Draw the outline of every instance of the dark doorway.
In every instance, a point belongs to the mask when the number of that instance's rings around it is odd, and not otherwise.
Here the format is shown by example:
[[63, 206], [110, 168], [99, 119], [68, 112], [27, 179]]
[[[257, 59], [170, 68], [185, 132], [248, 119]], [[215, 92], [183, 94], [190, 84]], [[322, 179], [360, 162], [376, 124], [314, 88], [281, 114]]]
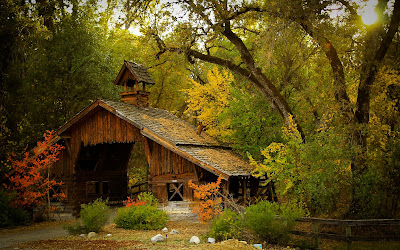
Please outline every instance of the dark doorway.
[[79, 185], [81, 190], [86, 190], [86, 199], [91, 200], [102, 197], [104, 199], [109, 197], [109, 201], [120, 201], [126, 199], [127, 195], [128, 187], [127, 168], [133, 145], [133, 143], [113, 143], [111, 144], [106, 143], [102, 144], [84, 146], [82, 143], [76, 165], [76, 173], [77, 178], [76, 185]]
[[168, 194], [168, 201], [183, 201], [183, 183], [169, 183], [167, 184]]

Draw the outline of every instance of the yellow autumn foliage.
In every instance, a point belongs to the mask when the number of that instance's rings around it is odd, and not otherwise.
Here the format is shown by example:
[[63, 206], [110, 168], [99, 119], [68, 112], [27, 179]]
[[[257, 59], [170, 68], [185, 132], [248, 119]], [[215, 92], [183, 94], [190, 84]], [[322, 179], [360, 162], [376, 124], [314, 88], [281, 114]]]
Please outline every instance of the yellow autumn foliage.
[[187, 102], [188, 108], [186, 112], [194, 116], [197, 120], [202, 122], [208, 134], [218, 137], [225, 137], [231, 134], [233, 132], [229, 129], [230, 119], [225, 119], [223, 123], [218, 120], [219, 115], [222, 114], [229, 104], [230, 92], [230, 85], [234, 78], [230, 72], [225, 70], [218, 70], [216, 67], [208, 72], [207, 77], [208, 82], [203, 85], [191, 79], [192, 87], [184, 91], [189, 97]]

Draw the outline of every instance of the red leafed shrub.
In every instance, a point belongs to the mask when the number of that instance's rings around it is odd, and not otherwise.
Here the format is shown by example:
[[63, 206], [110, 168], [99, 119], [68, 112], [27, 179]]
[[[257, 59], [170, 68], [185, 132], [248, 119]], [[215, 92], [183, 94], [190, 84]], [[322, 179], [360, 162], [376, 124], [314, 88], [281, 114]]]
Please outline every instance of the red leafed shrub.
[[[57, 156], [64, 147], [60, 145], [51, 143], [54, 137], [53, 131], [46, 131], [43, 142], [37, 142], [37, 147], [33, 150], [33, 154], [27, 151], [23, 154], [23, 158], [20, 160], [15, 159], [17, 155], [13, 154], [9, 159], [13, 172], [12, 174], [5, 176], [9, 179], [10, 185], [3, 184], [10, 194], [14, 192], [15, 196], [10, 205], [14, 207], [21, 207], [25, 209], [31, 209], [43, 205], [47, 201], [49, 202], [51, 198], [62, 198], [66, 196], [62, 193], [51, 196], [48, 192], [56, 185], [61, 185], [63, 182], [57, 182], [54, 180], [50, 179], [50, 167], [58, 160]], [[48, 207], [49, 211], [52, 208]]]
[[146, 201], [141, 201], [138, 199], [134, 200], [130, 197], [128, 197], [128, 200], [123, 201], [123, 204], [128, 208], [134, 206], [141, 206], [146, 204]]
[[193, 209], [193, 212], [197, 213], [202, 223], [206, 223], [218, 215], [222, 212], [221, 204], [222, 202], [222, 198], [218, 196], [218, 193], [222, 179], [220, 175], [216, 182], [212, 182], [207, 184], [201, 185], [197, 185], [190, 181], [189, 182], [189, 187], [194, 189], [194, 197], [201, 201], [199, 207]]

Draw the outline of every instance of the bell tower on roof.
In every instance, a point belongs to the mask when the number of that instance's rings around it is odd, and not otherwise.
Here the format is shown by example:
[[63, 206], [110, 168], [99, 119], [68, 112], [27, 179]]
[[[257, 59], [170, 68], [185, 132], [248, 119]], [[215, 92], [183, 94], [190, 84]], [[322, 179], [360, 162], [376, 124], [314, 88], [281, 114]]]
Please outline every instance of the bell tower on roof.
[[150, 84], [151, 85], [155, 84], [154, 80], [151, 77], [146, 68], [142, 65], [138, 64], [128, 61], [124, 61], [124, 63], [117, 77], [114, 82], [115, 85], [119, 85], [124, 87], [123, 92], [120, 93], [121, 98], [122, 102], [134, 105], [140, 107], [147, 107], [149, 104], [149, 94], [151, 93], [146, 91], [146, 85]]

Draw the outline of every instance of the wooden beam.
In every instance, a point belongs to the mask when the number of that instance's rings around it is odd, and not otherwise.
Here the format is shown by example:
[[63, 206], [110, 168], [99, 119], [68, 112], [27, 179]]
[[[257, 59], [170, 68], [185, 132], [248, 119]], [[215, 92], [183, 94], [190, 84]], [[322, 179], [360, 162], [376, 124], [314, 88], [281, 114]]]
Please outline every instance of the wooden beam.
[[149, 144], [148, 138], [142, 135], [142, 143], [148, 163], [149, 166], [151, 166], [151, 150]]

